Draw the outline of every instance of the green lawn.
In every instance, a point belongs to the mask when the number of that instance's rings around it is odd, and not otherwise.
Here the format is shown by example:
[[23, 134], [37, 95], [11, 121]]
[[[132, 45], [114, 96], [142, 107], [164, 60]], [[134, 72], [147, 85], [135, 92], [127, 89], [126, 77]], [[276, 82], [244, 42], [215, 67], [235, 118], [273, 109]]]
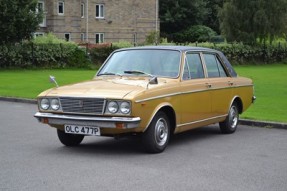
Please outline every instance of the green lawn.
[[255, 86], [255, 94], [257, 98], [255, 104], [250, 107], [241, 117], [250, 119], [272, 121], [287, 122], [287, 65], [279, 65], [241, 66], [234, 67], [240, 76], [245, 76], [253, 79]]
[[[236, 66], [235, 68], [239, 75], [249, 77], [254, 80], [255, 88], [255, 94], [257, 98], [255, 104], [250, 107], [241, 117], [251, 119], [271, 121], [287, 122], [287, 65], [279, 64], [277, 65], [244, 66]], [[12, 71], [14, 70], [0, 71], [0, 96], [31, 98], [35, 99], [39, 93], [55, 85], [49, 82], [49, 75], [54, 75], [57, 79], [59, 85], [69, 84], [72, 83], [91, 79], [95, 75], [96, 71], [92, 70], [20, 70]]]
[[15, 70], [17, 71], [10, 70], [4, 71], [0, 71], [0, 96], [16, 97], [31, 98], [36, 98], [38, 94], [47, 89], [54, 87], [54, 84], [50, 83], [49, 79], [49, 75], [55, 76], [57, 81], [60, 86], [63, 85], [86, 80], [92, 79], [97, 72], [93, 70], [70, 70], [64, 69], [66, 70], [55, 69], [57, 70]]

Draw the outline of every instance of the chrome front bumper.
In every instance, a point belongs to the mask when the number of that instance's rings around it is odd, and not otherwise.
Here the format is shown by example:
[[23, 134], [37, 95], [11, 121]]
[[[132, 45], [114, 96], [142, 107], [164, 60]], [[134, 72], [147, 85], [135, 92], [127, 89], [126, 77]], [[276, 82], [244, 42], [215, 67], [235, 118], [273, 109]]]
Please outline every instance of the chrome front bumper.
[[45, 113], [37, 112], [34, 116], [39, 120], [37, 121], [44, 123], [52, 125], [74, 125], [91, 126], [95, 126], [103, 128], [110, 128], [127, 129], [136, 128], [138, 127], [141, 120], [140, 117], [135, 117], [131, 118], [127, 117], [97, 117], [89, 116], [69, 115], [61, 114]]

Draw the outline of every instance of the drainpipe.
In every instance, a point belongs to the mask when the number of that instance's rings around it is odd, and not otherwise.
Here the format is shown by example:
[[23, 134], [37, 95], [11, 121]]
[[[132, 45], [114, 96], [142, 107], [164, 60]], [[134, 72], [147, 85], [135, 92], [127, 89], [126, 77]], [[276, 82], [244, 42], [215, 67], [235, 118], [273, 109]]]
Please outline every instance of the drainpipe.
[[88, 25], [89, 19], [89, 7], [88, 3], [89, 5], [89, 0], [86, 0], [86, 41], [88, 44], [89, 40], [89, 35], [88, 37], [89, 29], [89, 23]]
[[156, 11], [155, 9], [156, 13], [156, 24], [155, 22], [156, 26], [156, 30], [155, 28], [156, 32], [155, 39], [155, 44], [158, 45], [158, 8], [159, 4], [158, 6], [158, 0], [156, 0], [156, 6], [155, 7]]

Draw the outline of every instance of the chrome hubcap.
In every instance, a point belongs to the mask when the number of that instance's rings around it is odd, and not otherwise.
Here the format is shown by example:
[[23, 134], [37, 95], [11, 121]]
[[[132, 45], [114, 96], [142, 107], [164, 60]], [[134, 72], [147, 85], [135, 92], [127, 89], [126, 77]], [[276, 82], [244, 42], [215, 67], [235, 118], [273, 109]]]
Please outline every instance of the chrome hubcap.
[[233, 129], [237, 126], [238, 120], [238, 114], [237, 110], [235, 106], [232, 106], [230, 110], [229, 118], [231, 126], [232, 130]]
[[160, 118], [157, 122], [155, 126], [155, 139], [157, 144], [161, 146], [162, 146], [166, 143], [168, 136], [168, 128], [166, 120], [164, 118]]

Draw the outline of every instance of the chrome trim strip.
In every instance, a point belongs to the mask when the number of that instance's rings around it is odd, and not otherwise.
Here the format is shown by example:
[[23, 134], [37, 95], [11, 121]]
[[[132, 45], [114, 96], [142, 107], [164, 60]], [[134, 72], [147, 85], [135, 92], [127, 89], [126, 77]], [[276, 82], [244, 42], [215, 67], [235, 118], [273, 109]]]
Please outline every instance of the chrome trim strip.
[[92, 125], [100, 127], [109, 128], [116, 128], [116, 123], [124, 123], [126, 129], [127, 128], [134, 128], [138, 127], [141, 120], [140, 117], [135, 117], [131, 118], [125, 117], [93, 117], [87, 116], [69, 115], [65, 115], [49, 113], [44, 113], [38, 112], [33, 116], [36, 117], [41, 123], [42, 119], [47, 118], [49, 122], [48, 124], [59, 125], [69, 124], [80, 125]]
[[228, 116], [226, 115], [228, 114], [224, 115], [213, 117], [206, 119], [195, 121], [187, 123], [177, 125], [177, 127], [180, 127], [188, 125], [192, 125], [193, 124], [202, 122], [210, 120], [219, 118], [224, 117]]
[[135, 103], [138, 103], [151, 100], [156, 99], [164, 98], [167, 97], [174, 96], [182, 94], [181, 92], [177, 92], [179, 93], [166, 94], [159, 96], [157, 96], [153, 97], [140, 100], [136, 100]]
[[140, 100], [136, 100], [135, 103], [139, 103], [152, 100], [157, 99], [173, 96], [181, 95], [186, 94], [195, 93], [207, 91], [216, 90], [228, 89], [233, 88], [246, 87], [253, 86], [253, 84], [251, 85], [243, 85], [233, 86], [221, 88], [215, 88], [205, 89], [192, 91], [180, 92], [168, 94], [160, 95], [162, 96], [157, 96], [153, 97]]

